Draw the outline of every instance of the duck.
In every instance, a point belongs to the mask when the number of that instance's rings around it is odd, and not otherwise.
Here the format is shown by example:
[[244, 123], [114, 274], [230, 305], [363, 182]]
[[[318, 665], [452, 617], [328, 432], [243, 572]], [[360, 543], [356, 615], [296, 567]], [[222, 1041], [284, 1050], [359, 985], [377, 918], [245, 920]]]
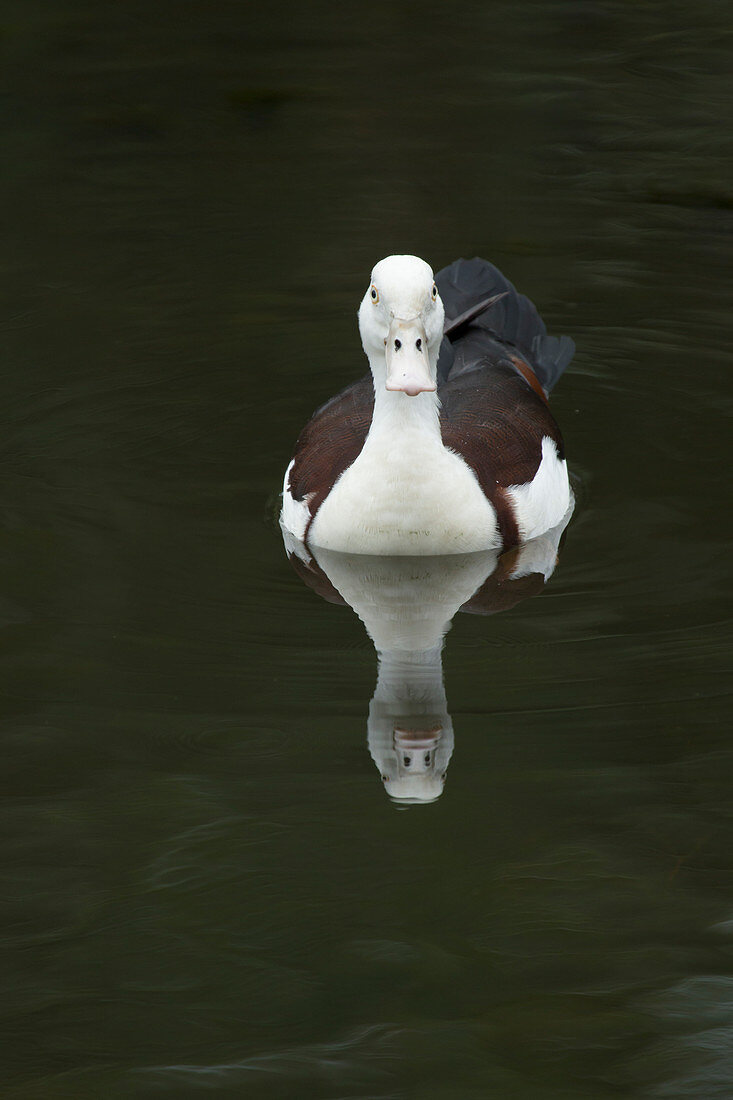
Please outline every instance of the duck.
[[280, 524], [290, 543], [301, 547], [304, 558], [314, 548], [351, 554], [409, 556], [462, 554], [488, 550], [504, 551], [537, 538], [558, 525], [574, 504], [562, 436], [548, 403], [550, 392], [574, 355], [575, 345], [569, 336], [550, 336], [536, 308], [494, 265], [480, 258], [457, 260], [434, 275], [429, 263], [414, 255], [391, 255], [376, 263], [358, 311], [359, 332], [371, 373], [352, 383], [316, 411], [302, 431], [284, 476]]

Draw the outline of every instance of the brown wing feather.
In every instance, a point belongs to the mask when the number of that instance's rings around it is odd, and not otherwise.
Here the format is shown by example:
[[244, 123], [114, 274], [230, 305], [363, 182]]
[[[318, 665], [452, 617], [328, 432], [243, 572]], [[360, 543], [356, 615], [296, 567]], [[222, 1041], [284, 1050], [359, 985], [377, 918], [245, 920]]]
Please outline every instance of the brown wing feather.
[[510, 486], [527, 483], [533, 479], [541, 462], [543, 436], [554, 439], [562, 458], [563, 446], [560, 431], [546, 403], [516, 370], [514, 365], [504, 362], [489, 362], [474, 370], [465, 371], [441, 387], [441, 431], [444, 444], [461, 455], [475, 473], [482, 489], [495, 508], [505, 549], [519, 542], [518, 528], [511, 503], [504, 490]]
[[361, 451], [371, 423], [374, 399], [372, 377], [368, 376], [348, 387], [321, 407], [306, 424], [296, 443], [293, 466], [289, 479], [289, 489], [295, 500], [302, 500], [307, 496], [311, 521], [338, 478], [355, 460]]

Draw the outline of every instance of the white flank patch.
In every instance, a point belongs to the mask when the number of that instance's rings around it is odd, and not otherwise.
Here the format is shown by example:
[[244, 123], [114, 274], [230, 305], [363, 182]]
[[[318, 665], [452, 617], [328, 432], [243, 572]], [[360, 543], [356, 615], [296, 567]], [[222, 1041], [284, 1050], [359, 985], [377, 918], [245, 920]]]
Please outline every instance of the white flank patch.
[[283, 500], [280, 522], [283, 528], [294, 536], [300, 543], [304, 541], [305, 534], [310, 518], [310, 513], [308, 505], [308, 497], [300, 501], [294, 499], [290, 492], [289, 479], [295, 460], [293, 459], [287, 468], [284, 479], [282, 496]]
[[525, 542], [535, 538], [559, 524], [570, 506], [571, 498], [566, 461], [559, 458], [555, 442], [549, 436], [542, 439], [542, 459], [536, 474], [531, 482], [509, 487], [506, 491], [514, 507], [521, 541]]

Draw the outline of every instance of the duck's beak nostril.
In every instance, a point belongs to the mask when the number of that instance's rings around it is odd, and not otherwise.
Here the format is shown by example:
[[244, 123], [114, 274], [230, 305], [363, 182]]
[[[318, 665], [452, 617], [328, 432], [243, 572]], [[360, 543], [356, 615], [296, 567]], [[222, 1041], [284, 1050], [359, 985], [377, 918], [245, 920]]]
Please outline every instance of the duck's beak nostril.
[[385, 359], [387, 369], [386, 390], [401, 391], [413, 398], [423, 392], [435, 392], [436, 383], [432, 373], [427, 352], [427, 337], [423, 322], [419, 317], [408, 320], [395, 320], [390, 327]]

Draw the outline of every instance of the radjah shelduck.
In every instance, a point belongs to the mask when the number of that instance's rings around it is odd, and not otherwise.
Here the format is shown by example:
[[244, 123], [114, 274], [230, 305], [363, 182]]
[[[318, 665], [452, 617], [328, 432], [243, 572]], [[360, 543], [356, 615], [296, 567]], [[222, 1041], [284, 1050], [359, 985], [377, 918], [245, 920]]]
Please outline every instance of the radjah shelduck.
[[571, 507], [572, 499], [561, 433], [548, 406], [549, 392], [573, 356], [573, 340], [549, 336], [536, 308], [494, 266], [480, 259], [458, 260], [437, 274], [419, 257], [395, 254], [377, 262], [359, 309], [359, 330], [372, 375], [352, 384], [318, 410], [302, 431], [284, 478], [281, 526], [302, 546], [352, 553], [386, 555], [442, 555], [516, 546], [556, 527]]

